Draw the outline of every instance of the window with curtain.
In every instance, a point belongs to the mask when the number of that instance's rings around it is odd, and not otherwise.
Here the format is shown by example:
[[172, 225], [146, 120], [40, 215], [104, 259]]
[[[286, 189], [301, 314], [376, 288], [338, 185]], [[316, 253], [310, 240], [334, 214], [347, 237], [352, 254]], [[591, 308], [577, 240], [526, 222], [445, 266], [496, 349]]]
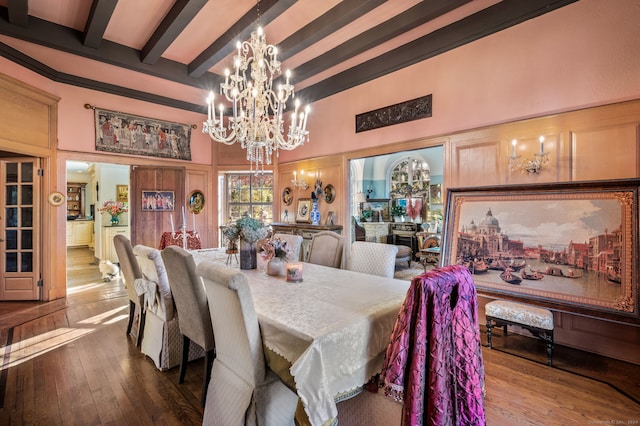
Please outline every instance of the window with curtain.
[[264, 172], [260, 174], [244, 173], [234, 173], [225, 175], [226, 187], [226, 212], [227, 220], [224, 222], [234, 221], [240, 218], [246, 213], [250, 216], [261, 220], [268, 224], [272, 222], [273, 218], [273, 174]]

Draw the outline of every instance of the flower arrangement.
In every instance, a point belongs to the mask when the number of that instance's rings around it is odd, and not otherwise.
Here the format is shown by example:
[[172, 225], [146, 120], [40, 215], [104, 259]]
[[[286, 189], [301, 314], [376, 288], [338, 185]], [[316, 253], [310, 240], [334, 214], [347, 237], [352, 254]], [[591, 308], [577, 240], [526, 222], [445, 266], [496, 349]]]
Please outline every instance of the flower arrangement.
[[252, 243], [257, 242], [257, 241], [266, 237], [268, 233], [268, 229], [262, 221], [245, 215], [234, 223], [227, 225], [223, 231], [223, 234], [230, 240], [234, 241], [240, 239]]
[[319, 199], [320, 197], [323, 193], [323, 186], [322, 181], [318, 178], [317, 178], [314, 185], [314, 189], [312, 193], [312, 199]]
[[391, 208], [391, 215], [394, 217], [400, 217], [405, 215], [406, 214], [406, 210], [403, 206], [399, 205], [396, 205]]
[[264, 260], [268, 261], [273, 258], [278, 258], [285, 262], [288, 261], [290, 251], [287, 245], [287, 242], [282, 240], [278, 238], [273, 238], [264, 242], [261, 247], [261, 255]]
[[126, 203], [120, 202], [110, 201], [106, 201], [103, 205], [99, 210], [101, 212], [106, 212], [112, 216], [112, 217], [116, 217], [125, 212], [128, 212], [128, 207]]

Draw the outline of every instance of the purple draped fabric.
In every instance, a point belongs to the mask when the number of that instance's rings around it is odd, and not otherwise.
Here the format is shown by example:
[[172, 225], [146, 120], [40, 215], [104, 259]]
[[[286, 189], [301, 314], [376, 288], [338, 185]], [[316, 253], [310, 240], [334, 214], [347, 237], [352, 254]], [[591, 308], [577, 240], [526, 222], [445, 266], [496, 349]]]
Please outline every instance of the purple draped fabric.
[[483, 397], [484, 381], [484, 369], [477, 316], [477, 303], [475, 285], [468, 269], [460, 264], [432, 270], [413, 279], [393, 330], [380, 377], [380, 384], [386, 395], [398, 401], [404, 401], [402, 425], [485, 425]]

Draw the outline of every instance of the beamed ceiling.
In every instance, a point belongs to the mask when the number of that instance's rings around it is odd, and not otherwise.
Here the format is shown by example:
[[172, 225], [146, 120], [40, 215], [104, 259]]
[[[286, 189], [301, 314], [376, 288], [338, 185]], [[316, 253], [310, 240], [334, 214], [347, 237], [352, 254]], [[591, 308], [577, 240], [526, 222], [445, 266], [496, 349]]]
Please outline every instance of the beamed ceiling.
[[0, 55], [54, 81], [197, 112], [204, 112], [204, 100], [208, 91], [219, 87], [225, 68], [230, 68], [236, 41], [247, 40], [258, 22], [265, 30], [268, 43], [277, 45], [284, 70], [291, 69], [297, 97], [308, 103], [330, 96], [565, 6], [576, 0], [261, 0], [142, 0], [0, 0]]

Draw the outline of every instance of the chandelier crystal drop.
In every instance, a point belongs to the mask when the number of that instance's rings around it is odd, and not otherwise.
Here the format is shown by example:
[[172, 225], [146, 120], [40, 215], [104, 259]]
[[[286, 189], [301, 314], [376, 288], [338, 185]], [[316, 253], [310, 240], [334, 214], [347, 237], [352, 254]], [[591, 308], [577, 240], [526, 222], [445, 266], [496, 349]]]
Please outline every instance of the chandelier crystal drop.
[[286, 110], [286, 104], [289, 98], [294, 98], [294, 87], [290, 83], [291, 72], [287, 70], [285, 74], [285, 81], [274, 90], [273, 81], [280, 73], [281, 64], [277, 59], [277, 47], [267, 44], [262, 28], [258, 27], [256, 31], [252, 31], [250, 41], [238, 42], [233, 66], [234, 72], [225, 69], [225, 81], [220, 86], [220, 93], [232, 106], [232, 115], [228, 117], [226, 127], [224, 123], [225, 106], [220, 104], [216, 115], [214, 93], [210, 92], [207, 102], [208, 110], [208, 118], [203, 124], [203, 133], [207, 133], [214, 141], [230, 145], [239, 142], [247, 152], [247, 158], [256, 170], [264, 169], [264, 164], [271, 164], [272, 155], [275, 151], [277, 157], [279, 149], [292, 150], [309, 141], [309, 133], [306, 128], [310, 107], [300, 108], [300, 102], [296, 99], [288, 130], [285, 135], [283, 115]]

